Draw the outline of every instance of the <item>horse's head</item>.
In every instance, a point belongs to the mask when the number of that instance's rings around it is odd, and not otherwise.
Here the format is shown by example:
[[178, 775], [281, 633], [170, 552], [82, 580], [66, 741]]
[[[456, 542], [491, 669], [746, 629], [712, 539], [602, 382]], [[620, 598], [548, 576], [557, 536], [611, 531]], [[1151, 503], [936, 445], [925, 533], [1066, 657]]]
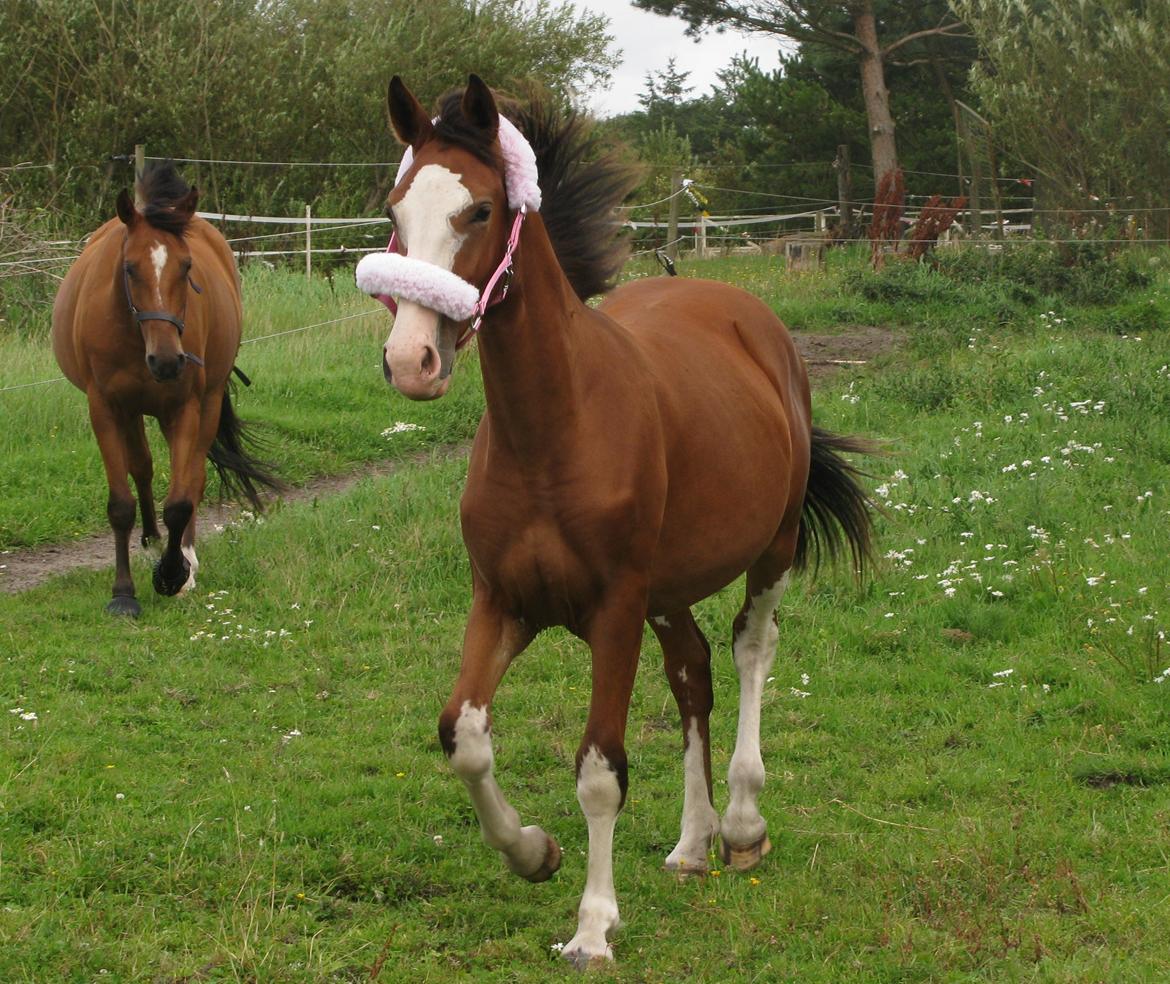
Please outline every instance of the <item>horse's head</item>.
[[189, 288], [194, 286], [190, 279], [191, 253], [183, 233], [195, 210], [198, 194], [191, 188], [179, 199], [164, 206], [149, 202], [143, 211], [139, 211], [129, 193], [123, 189], [117, 200], [117, 213], [125, 227], [120, 278], [131, 315], [144, 340], [147, 368], [157, 381], [177, 379], [188, 361], [200, 363], [198, 358], [185, 352], [182, 341]]
[[[514, 221], [514, 210], [539, 206], [534, 154], [512, 125], [501, 118], [490, 89], [474, 74], [462, 94], [449, 96], [434, 121], [397, 76], [390, 82], [388, 98], [389, 115], [395, 135], [408, 147], [397, 182], [386, 203], [395, 227], [394, 246], [406, 255], [376, 254], [364, 259], [358, 270], [358, 284], [393, 308], [397, 297], [395, 322], [384, 350], [384, 375], [401, 393], [415, 400], [441, 397], [448, 388], [458, 340], [467, 338], [468, 325], [482, 314], [498, 286], [496, 275], [507, 266], [519, 232], [519, 217]], [[521, 168], [532, 188], [522, 203], [513, 195], [516, 168], [512, 163], [518, 140], [529, 159]]]

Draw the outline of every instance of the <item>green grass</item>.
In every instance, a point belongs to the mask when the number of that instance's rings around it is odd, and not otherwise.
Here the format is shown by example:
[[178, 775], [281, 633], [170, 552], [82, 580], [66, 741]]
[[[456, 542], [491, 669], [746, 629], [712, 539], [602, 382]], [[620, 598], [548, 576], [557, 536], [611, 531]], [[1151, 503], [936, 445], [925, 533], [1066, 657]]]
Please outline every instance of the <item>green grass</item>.
[[[764, 700], [763, 735], [768, 781], [761, 799], [775, 849], [752, 877], [726, 873], [679, 885], [659, 867], [677, 836], [682, 781], [677, 716], [649, 634], [629, 722], [630, 799], [616, 829], [615, 874], [624, 921], [606, 981], [1151, 981], [1168, 977], [1170, 719], [1167, 629], [1170, 335], [1117, 332], [1102, 309], [1019, 302], [995, 320], [944, 298], [869, 300], [830, 276], [786, 279], [762, 263], [688, 267], [749, 282], [794, 313], [853, 307], [855, 320], [904, 326], [907, 344], [857, 373], [818, 385], [814, 400], [820, 425], [886, 439], [888, 456], [869, 462], [879, 519], [881, 565], [861, 588], [838, 570], [799, 579], [782, 606], [780, 650]], [[446, 980], [537, 981], [564, 974], [551, 947], [571, 936], [584, 875], [585, 828], [574, 798], [572, 760], [584, 723], [590, 675], [583, 646], [560, 631], [544, 634], [511, 668], [494, 707], [498, 778], [525, 821], [543, 824], [565, 849], [562, 872], [543, 886], [518, 881], [482, 843], [470, 804], [439, 750], [434, 727], [455, 675], [470, 583], [455, 510], [465, 464], [437, 459], [318, 502], [290, 504], [202, 543], [199, 591], [178, 600], [145, 595], [143, 618], [132, 624], [103, 616], [110, 572], [73, 574], [20, 596], [0, 596], [0, 981], [351, 981]], [[281, 451], [306, 474], [385, 450], [379, 432], [397, 418], [427, 424], [421, 441], [443, 443], [472, 426], [442, 417], [452, 406], [473, 417], [479, 384], [466, 365], [446, 402], [417, 407], [385, 395], [375, 369], [382, 324], [305, 340], [301, 353], [240, 362], [283, 396], [246, 395], [249, 417], [284, 407]], [[734, 738], [736, 682], [727, 642], [741, 587], [699, 605], [698, 619], [714, 645], [716, 704], [712, 733], [717, 807], [726, 805], [725, 773]], [[1160, 281], [1123, 303], [1163, 303]], [[346, 375], [345, 346], [373, 367]], [[45, 469], [60, 446], [36, 441]], [[322, 432], [306, 441], [299, 418]], [[305, 311], [299, 301], [274, 326]]]
[[[244, 276], [245, 337], [236, 363], [254, 380], [251, 388], [235, 387], [236, 409], [262, 443], [261, 454], [274, 462], [280, 475], [294, 485], [314, 476], [350, 472], [369, 462], [404, 456], [423, 447], [470, 438], [482, 407], [482, 392], [473, 356], [463, 358], [456, 371], [460, 379], [452, 400], [428, 408], [391, 396], [380, 369], [381, 349], [391, 324], [385, 309], [358, 292], [344, 277], [335, 284], [253, 266]], [[0, 550], [58, 541], [106, 529], [104, 471], [88, 418], [84, 395], [65, 381], [0, 392], [0, 407], [7, 425], [0, 430]], [[0, 389], [60, 378], [49, 344], [47, 321], [44, 333], [31, 338], [0, 336]], [[169, 475], [167, 448], [152, 421], [148, 423], [155, 463], [156, 500], [163, 500]], [[415, 423], [426, 430], [383, 434], [397, 422]]]

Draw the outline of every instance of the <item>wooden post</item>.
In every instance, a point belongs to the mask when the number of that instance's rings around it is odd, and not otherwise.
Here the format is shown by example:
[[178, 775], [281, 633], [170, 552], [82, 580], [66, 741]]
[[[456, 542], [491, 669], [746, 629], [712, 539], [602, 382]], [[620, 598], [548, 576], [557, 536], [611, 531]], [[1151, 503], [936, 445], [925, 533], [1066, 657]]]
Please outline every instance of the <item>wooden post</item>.
[[699, 216], [698, 243], [698, 254], [700, 258], [706, 258], [707, 254], [707, 217], [704, 213]]
[[681, 170], [675, 167], [672, 171], [671, 180], [671, 195], [669, 203], [668, 222], [668, 244], [666, 250], [668, 257], [672, 260], [678, 260], [678, 241], [679, 201], [681, 196], [682, 180]]
[[849, 145], [838, 145], [837, 152], [837, 157], [834, 165], [837, 169], [838, 199], [840, 229], [839, 234], [842, 240], [847, 242], [854, 238], [853, 232], [852, 189], [850, 150]]
[[311, 269], [312, 265], [311, 256], [311, 205], [306, 204], [305, 209], [305, 250], [306, 278], [311, 280]]
[[136, 144], [134, 154], [134, 192], [135, 206], [139, 211], [143, 208], [145, 204], [140, 197], [139, 184], [144, 175], [145, 167], [145, 146], [141, 144]]

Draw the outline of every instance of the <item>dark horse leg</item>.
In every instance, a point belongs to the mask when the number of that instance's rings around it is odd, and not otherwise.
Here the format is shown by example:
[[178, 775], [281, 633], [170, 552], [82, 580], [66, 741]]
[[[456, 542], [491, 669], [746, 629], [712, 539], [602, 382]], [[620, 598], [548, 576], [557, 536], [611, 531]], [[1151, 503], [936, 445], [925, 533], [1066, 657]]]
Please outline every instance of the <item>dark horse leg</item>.
[[206, 456], [217, 431], [222, 394], [217, 392], [214, 396], [204, 394], [202, 404], [192, 400], [173, 418], [163, 421], [163, 430], [169, 444], [172, 474], [170, 487], [163, 508], [162, 517], [168, 533], [166, 547], [154, 570], [153, 581], [156, 592], [165, 595], [173, 595], [194, 587], [194, 574], [198, 564], [194, 548], [195, 511], [201, 499], [205, 481]]
[[127, 447], [124, 435], [132, 430], [129, 422], [118, 417], [101, 396], [93, 389], [87, 392], [91, 424], [100, 449], [109, 489], [107, 512], [115, 543], [115, 577], [111, 600], [106, 607], [107, 612], [136, 617], [142, 612], [136, 597], [129, 561], [129, 541], [136, 514], [136, 504], [127, 479]]
[[519, 620], [501, 612], [484, 598], [486, 593], [477, 582], [463, 643], [462, 665], [453, 692], [439, 719], [439, 738], [453, 770], [464, 781], [476, 812], [484, 842], [501, 853], [509, 869], [532, 882], [546, 881], [560, 866], [560, 848], [539, 826], [521, 826], [516, 810], [507, 802], [494, 777], [490, 706], [497, 688], [512, 659], [533, 639], [533, 633]]
[[141, 542], [143, 547], [148, 547], [161, 538], [158, 526], [153, 495], [153, 462], [146, 434], [144, 418], [139, 414], [132, 427], [127, 428], [125, 435], [129, 472], [134, 481], [137, 493], [143, 528]]
[[758, 800], [765, 778], [760, 742], [760, 723], [763, 688], [775, 657], [779, 634], [776, 618], [776, 610], [787, 588], [797, 540], [795, 524], [790, 532], [777, 537], [770, 548], [747, 572], [745, 601], [733, 624], [733, 655], [740, 682], [740, 704], [736, 743], [728, 774], [730, 801], [721, 824], [721, 855], [724, 862], [741, 871], [753, 869], [771, 849], [764, 819], [759, 811]]
[[684, 797], [680, 839], [665, 861], [665, 868], [680, 875], [705, 874], [709, 869], [708, 852], [719, 830], [719, 816], [713, 805], [709, 737], [709, 719], [713, 704], [710, 646], [688, 609], [653, 618], [649, 622], [662, 647], [666, 675], [678, 706], [683, 733], [684, 753]]

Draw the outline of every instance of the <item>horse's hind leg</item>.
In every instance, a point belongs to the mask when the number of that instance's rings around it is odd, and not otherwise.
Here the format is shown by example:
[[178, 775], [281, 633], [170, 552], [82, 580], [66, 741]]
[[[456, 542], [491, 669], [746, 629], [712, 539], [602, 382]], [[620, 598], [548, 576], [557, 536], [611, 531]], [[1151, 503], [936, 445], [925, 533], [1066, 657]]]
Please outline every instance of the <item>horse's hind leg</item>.
[[688, 609], [653, 618], [649, 621], [662, 647], [665, 672], [679, 709], [684, 745], [684, 796], [680, 839], [665, 861], [665, 868], [681, 875], [704, 874], [708, 871], [708, 852], [719, 829], [719, 817], [712, 803], [709, 733], [709, 718], [713, 703], [709, 644]]
[[769, 552], [748, 570], [745, 601], [733, 625], [733, 655], [740, 681], [740, 704], [736, 744], [728, 772], [730, 801], [721, 824], [721, 855], [725, 863], [743, 871], [753, 868], [771, 848], [766, 831], [766, 823], [758, 808], [758, 798], [766, 777], [760, 747], [760, 720], [763, 689], [774, 660], [779, 633], [774, 615], [788, 584], [796, 536], [778, 538]]
[[137, 617], [141, 612], [141, 607], [137, 600], [130, 568], [129, 541], [136, 513], [136, 504], [127, 479], [127, 449], [123, 434], [129, 430], [104, 401], [94, 391], [87, 394], [91, 422], [101, 453], [109, 490], [107, 516], [114, 535], [115, 547], [115, 577], [111, 600], [105, 608], [109, 613]]
[[145, 428], [144, 417], [138, 416], [134, 425], [126, 429], [126, 443], [129, 472], [134, 481], [137, 492], [143, 527], [141, 542], [144, 548], [161, 539], [153, 497], [153, 463]]

